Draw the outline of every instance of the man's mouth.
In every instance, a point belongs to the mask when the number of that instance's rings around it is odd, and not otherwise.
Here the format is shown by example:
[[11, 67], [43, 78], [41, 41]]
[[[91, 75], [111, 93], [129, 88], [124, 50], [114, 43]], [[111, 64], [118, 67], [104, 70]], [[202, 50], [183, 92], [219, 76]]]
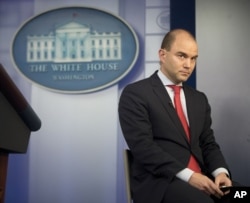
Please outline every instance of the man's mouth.
[[181, 71], [179, 72], [183, 75], [190, 75], [190, 73], [185, 71]]

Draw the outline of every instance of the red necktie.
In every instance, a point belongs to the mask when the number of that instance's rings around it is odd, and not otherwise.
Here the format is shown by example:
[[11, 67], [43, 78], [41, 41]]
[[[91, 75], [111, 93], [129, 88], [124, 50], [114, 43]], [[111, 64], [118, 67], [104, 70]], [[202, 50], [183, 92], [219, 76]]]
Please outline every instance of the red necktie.
[[[183, 110], [181, 103], [180, 96], [180, 91], [182, 87], [181, 86], [171, 85], [167, 85], [170, 87], [174, 90], [174, 100], [175, 108], [177, 112], [179, 118], [181, 122], [188, 139], [190, 142], [190, 132], [188, 124], [185, 116]], [[196, 172], [201, 172], [201, 170], [198, 163], [192, 154], [191, 154], [189, 162], [187, 167]]]

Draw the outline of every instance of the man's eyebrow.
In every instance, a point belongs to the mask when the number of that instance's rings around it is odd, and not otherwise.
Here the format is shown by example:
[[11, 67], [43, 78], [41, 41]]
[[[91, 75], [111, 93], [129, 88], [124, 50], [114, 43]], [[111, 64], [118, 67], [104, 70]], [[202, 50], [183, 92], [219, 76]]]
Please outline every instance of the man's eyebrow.
[[[190, 56], [186, 53], [181, 51], [179, 51], [175, 54], [180, 55], [182, 55], [186, 57]], [[190, 58], [198, 58], [198, 55], [195, 55]]]
[[180, 51], [179, 51], [175, 54], [180, 55], [188, 56], [189, 55], [184, 52]]

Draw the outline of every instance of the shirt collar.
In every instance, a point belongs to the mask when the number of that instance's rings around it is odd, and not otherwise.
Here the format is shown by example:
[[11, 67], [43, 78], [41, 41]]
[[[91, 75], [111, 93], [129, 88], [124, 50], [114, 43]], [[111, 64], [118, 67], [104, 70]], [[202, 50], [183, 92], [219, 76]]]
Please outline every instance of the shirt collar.
[[[172, 84], [174, 83], [166, 77], [162, 72], [160, 69], [157, 73], [157, 74], [164, 86], [170, 85], [174, 85], [176, 84]], [[182, 86], [182, 83], [180, 83], [179, 86]]]

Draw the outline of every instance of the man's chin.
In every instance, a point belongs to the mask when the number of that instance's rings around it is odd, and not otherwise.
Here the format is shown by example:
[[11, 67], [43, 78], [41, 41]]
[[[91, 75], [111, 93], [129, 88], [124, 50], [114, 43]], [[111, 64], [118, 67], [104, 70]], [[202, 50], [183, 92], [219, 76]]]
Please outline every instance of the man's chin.
[[189, 79], [187, 78], [180, 78], [179, 81], [179, 83], [182, 83], [187, 81]]
[[188, 79], [190, 75], [184, 75], [182, 76], [178, 79], [182, 82], [186, 82]]

